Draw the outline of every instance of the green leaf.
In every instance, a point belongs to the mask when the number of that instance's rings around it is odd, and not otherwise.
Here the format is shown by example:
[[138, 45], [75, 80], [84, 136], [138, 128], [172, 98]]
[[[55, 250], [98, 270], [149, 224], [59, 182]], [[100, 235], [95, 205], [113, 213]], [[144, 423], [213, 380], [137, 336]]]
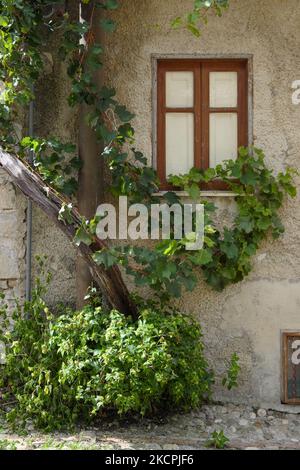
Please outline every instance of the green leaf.
[[102, 28], [105, 32], [114, 32], [116, 28], [116, 24], [113, 20], [109, 19], [101, 19], [100, 24]]
[[211, 285], [214, 289], [218, 291], [222, 291], [224, 287], [224, 283], [220, 275], [216, 272], [212, 271], [209, 271], [204, 273], [205, 275], [205, 277], [209, 285]]
[[104, 250], [103, 250], [95, 253], [93, 256], [94, 261], [98, 264], [103, 264], [107, 270], [108, 269], [110, 268], [118, 262], [118, 258], [114, 255], [108, 251]]
[[200, 198], [200, 190], [199, 186], [195, 183], [196, 184], [191, 184], [193, 185], [188, 188], [188, 193], [190, 197], [194, 200], [196, 200]]
[[221, 270], [221, 274], [227, 279], [231, 280], [232, 282], [236, 277], [236, 271], [234, 267], [226, 267]]
[[115, 107], [115, 111], [121, 121], [125, 123], [131, 121], [135, 116], [127, 110], [125, 106], [118, 105]]
[[194, 276], [189, 276], [191, 277], [186, 277], [182, 278], [182, 281], [185, 288], [189, 291], [193, 291], [196, 285], [197, 281]]
[[190, 257], [191, 260], [193, 264], [197, 265], [202, 266], [206, 265], [212, 261], [212, 254], [211, 250], [206, 249], [202, 249], [195, 254], [191, 256]]
[[106, 0], [105, 3], [105, 7], [109, 10], [114, 10], [118, 8], [119, 7], [118, 2], [117, 0]]
[[216, 170], [213, 168], [207, 168], [209, 169], [205, 170], [204, 177], [205, 182], [209, 182], [213, 180], [216, 176]]
[[164, 278], [169, 279], [177, 272], [177, 268], [175, 263], [168, 263], [161, 266], [161, 276]]
[[260, 218], [256, 223], [257, 228], [260, 230], [265, 231], [269, 229], [271, 227], [272, 223], [270, 219], [271, 218]]
[[226, 254], [229, 259], [235, 259], [238, 257], [239, 253], [237, 246], [232, 243], [233, 244], [228, 244], [223, 242], [220, 245], [221, 250]]
[[195, 37], [199, 38], [201, 36], [201, 32], [198, 27], [194, 24], [193, 23], [189, 23], [187, 26], [187, 28]]
[[252, 169], [248, 169], [248, 170], [244, 172], [240, 179], [241, 181], [244, 185], [255, 186], [257, 182], [257, 176], [253, 170]]
[[64, 203], [59, 211], [58, 220], [62, 221], [65, 223], [70, 224], [73, 222], [72, 209], [72, 205], [71, 203], [67, 204]]
[[4, 16], [0, 16], [0, 26], [3, 27], [7, 27], [9, 24], [9, 20], [8, 18]]
[[80, 227], [76, 232], [74, 239], [74, 243], [78, 246], [82, 243], [88, 246], [90, 246], [91, 245], [93, 240], [84, 227]]
[[245, 248], [245, 252], [248, 256], [252, 256], [256, 254], [257, 250], [257, 248], [255, 244], [251, 243]]
[[182, 26], [183, 22], [181, 17], [177, 17], [173, 19], [171, 23], [171, 27], [176, 29], [177, 28], [181, 26]]
[[241, 216], [237, 218], [237, 224], [239, 228], [249, 234], [250, 233], [251, 233], [254, 227], [254, 221], [248, 216]]

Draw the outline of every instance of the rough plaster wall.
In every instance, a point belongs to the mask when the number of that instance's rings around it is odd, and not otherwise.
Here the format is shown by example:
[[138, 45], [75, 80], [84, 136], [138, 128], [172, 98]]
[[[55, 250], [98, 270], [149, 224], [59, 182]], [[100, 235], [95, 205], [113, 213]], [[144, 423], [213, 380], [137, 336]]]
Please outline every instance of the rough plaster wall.
[[[67, 104], [67, 100], [70, 90], [70, 82], [67, 76], [65, 66], [61, 62], [57, 55], [60, 40], [58, 32], [53, 42], [49, 43], [45, 57], [46, 66], [44, 75], [36, 91], [37, 99], [34, 118], [34, 134], [43, 137], [58, 137], [64, 142], [76, 143], [78, 126], [76, 110], [70, 108]], [[76, 297], [75, 266], [76, 254], [74, 249], [63, 233], [47, 218], [39, 208], [34, 207], [33, 222], [33, 279], [38, 272], [35, 260], [36, 255], [47, 255], [47, 267], [54, 275], [47, 296], [47, 301], [51, 304], [59, 302], [74, 304]]]
[[[298, 0], [271, 0], [262, 2], [258, 0], [231, 0], [231, 8], [221, 19], [212, 17], [199, 40], [184, 30], [172, 31], [169, 27], [171, 18], [181, 14], [183, 10], [182, 0], [123, 0], [121, 10], [114, 15], [119, 24], [117, 33], [106, 38], [107, 51], [106, 66], [107, 81], [117, 88], [119, 100], [136, 113], [135, 123], [137, 147], [145, 152], [151, 163], [152, 147], [152, 81], [151, 58], [152, 54], [253, 54], [254, 92], [253, 122], [254, 128], [253, 136], [255, 144], [265, 150], [269, 165], [279, 171], [289, 165], [299, 167], [300, 134], [299, 130], [300, 108], [291, 104], [291, 82], [300, 78], [300, 8]], [[199, 285], [193, 293], [185, 295], [181, 302], [182, 308], [194, 314], [202, 322], [209, 355], [220, 372], [224, 366], [224, 358], [228, 358], [236, 350], [241, 357], [242, 371], [239, 389], [229, 394], [217, 387], [216, 396], [223, 399], [280, 407], [280, 329], [300, 329], [300, 268], [299, 245], [300, 211], [299, 200], [287, 202], [282, 212], [287, 233], [278, 241], [266, 241], [253, 262], [253, 272], [243, 283], [228, 288], [222, 293], [215, 293], [199, 279]], [[229, 205], [218, 198], [216, 204]]]

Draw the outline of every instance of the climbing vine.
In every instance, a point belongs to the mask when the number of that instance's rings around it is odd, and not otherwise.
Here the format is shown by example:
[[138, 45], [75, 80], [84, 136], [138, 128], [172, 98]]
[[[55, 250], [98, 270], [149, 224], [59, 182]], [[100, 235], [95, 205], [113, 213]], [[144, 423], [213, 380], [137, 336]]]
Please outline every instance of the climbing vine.
[[[161, 201], [156, 194], [159, 187], [158, 177], [154, 169], [148, 166], [146, 157], [134, 147], [134, 130], [131, 124], [134, 115], [116, 100], [116, 91], [108, 86], [99, 87], [94, 79], [95, 72], [103, 66], [103, 46], [95, 42], [92, 24], [96, 9], [102, 9], [105, 13], [99, 26], [107, 33], [113, 33], [117, 26], [108, 13], [119, 8], [116, 0], [95, 1], [83, 0], [83, 4], [92, 4], [91, 20], [71, 21], [67, 11], [62, 10], [60, 1], [3, 0], [0, 7], [0, 77], [4, 85], [0, 106], [0, 127], [2, 146], [25, 159], [29, 149], [35, 153], [34, 165], [44, 180], [58, 191], [74, 197], [77, 188], [76, 173], [80, 165], [75, 146], [55, 139], [49, 140], [26, 136], [22, 138], [16, 123], [20, 121], [24, 109], [34, 97], [33, 85], [39, 78], [43, 65], [42, 50], [47, 36], [59, 29], [62, 38], [60, 52], [61, 59], [66, 62], [72, 89], [68, 101], [70, 106], [74, 108], [84, 103], [90, 108], [86, 119], [104, 149], [102, 155], [111, 174], [111, 192], [115, 197], [127, 195], [131, 203], [142, 202], [146, 204]], [[270, 233], [276, 238], [285, 230], [278, 214], [286, 195], [295, 196], [296, 190], [293, 184], [293, 170], [289, 169], [277, 176], [266, 166], [263, 152], [255, 148], [241, 148], [236, 161], [228, 161], [214, 169], [202, 170], [192, 169], [187, 175], [171, 176], [169, 181], [175, 188], [162, 196], [167, 203], [180, 202], [175, 189], [184, 189], [194, 201], [201, 200], [201, 184], [220, 179], [236, 194], [237, 214], [231, 226], [218, 229], [213, 220], [216, 207], [205, 200], [205, 241], [203, 249], [191, 253], [184, 249], [188, 239], [163, 241], [151, 249], [128, 245], [111, 247], [94, 253], [94, 259], [106, 269], [120, 263], [133, 278], [138, 286], [148, 285], [156, 292], [161, 301], [166, 302], [172, 297], [181, 295], [182, 288], [193, 290], [197, 282], [197, 270], [201, 269], [208, 284], [217, 290], [222, 290], [229, 284], [241, 281], [251, 270], [251, 258], [256, 252], [264, 238]], [[172, 23], [173, 28], [184, 27], [198, 37], [210, 11], [220, 16], [228, 4], [228, 0], [195, 0], [192, 12], [174, 19]], [[97, 219], [89, 221], [82, 218], [82, 225], [76, 233], [76, 243], [94, 244]], [[69, 204], [62, 206], [60, 217], [72, 224], [71, 208], [75, 198]], [[54, 10], [49, 14], [49, 8]]]
[[208, 14], [212, 11], [218, 16], [222, 15], [223, 11], [229, 7], [229, 0], [194, 0], [193, 9], [185, 15], [174, 18], [171, 25], [175, 28], [186, 27], [194, 36], [199, 37], [201, 36], [201, 26], [207, 24], [208, 20]]

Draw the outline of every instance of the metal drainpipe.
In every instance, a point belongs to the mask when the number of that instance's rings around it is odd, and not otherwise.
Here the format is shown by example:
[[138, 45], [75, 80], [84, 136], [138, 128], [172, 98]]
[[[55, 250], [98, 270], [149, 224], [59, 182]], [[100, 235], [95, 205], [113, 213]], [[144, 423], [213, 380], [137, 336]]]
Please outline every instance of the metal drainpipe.
[[[25, 283], [25, 297], [27, 301], [31, 301], [32, 287], [32, 243], [33, 211], [32, 202], [29, 198], [27, 204], [26, 227], [27, 231], [26, 240], [26, 260]], [[33, 137], [34, 127], [34, 101], [32, 100], [29, 106], [28, 131], [30, 137]], [[28, 161], [30, 165], [33, 165], [34, 155], [31, 150], [28, 155]], [[51, 12], [43, 17], [47, 19], [51, 17], [55, 10], [52, 6]], [[32, 86], [32, 91], [34, 91], [33, 88]], [[67, 5], [67, 0], [65, 2]]]
[[[31, 284], [32, 262], [32, 201], [28, 198], [27, 207], [26, 226], [27, 230], [26, 241], [26, 263], [25, 286], [25, 290], [26, 300], [29, 301], [31, 300]], [[29, 110], [28, 129], [30, 137], [33, 137], [34, 119], [34, 103], [32, 100], [30, 103]], [[32, 165], [34, 156], [32, 151], [30, 151], [28, 157], [29, 164]]]

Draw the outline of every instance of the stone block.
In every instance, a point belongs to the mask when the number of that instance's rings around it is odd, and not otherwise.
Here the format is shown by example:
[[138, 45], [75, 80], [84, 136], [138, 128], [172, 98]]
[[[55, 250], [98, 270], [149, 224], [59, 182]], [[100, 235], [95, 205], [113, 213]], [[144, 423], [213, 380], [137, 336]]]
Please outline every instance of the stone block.
[[17, 211], [12, 210], [10, 211], [0, 211], [0, 244], [2, 239], [9, 238], [12, 242], [14, 246], [15, 244], [14, 240], [16, 240], [19, 236], [18, 230], [18, 226]]
[[0, 210], [10, 210], [15, 209], [16, 205], [16, 195], [15, 190], [12, 184], [8, 184], [0, 185]]
[[19, 278], [19, 271], [17, 254], [15, 245], [10, 239], [1, 237], [1, 230], [0, 232], [0, 279], [15, 279]]

